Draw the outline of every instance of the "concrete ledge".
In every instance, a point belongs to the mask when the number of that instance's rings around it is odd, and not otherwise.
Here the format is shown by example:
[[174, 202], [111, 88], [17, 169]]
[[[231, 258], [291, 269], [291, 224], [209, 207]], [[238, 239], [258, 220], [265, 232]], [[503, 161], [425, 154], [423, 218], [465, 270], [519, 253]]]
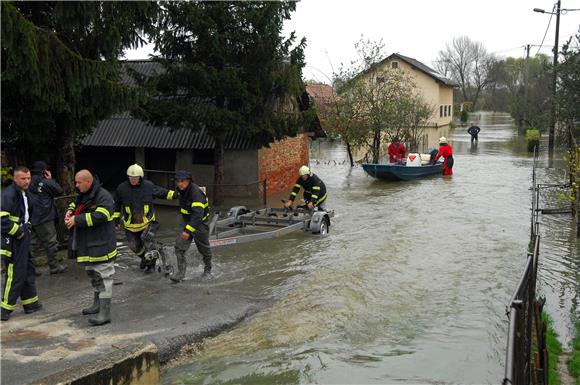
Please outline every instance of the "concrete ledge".
[[73, 385], [89, 385], [106, 384], [117, 385], [160, 384], [160, 372], [157, 347], [153, 344], [134, 344], [120, 348], [96, 359], [88, 363], [74, 367], [33, 382], [29, 384], [35, 384], [50, 385], [54, 384]]

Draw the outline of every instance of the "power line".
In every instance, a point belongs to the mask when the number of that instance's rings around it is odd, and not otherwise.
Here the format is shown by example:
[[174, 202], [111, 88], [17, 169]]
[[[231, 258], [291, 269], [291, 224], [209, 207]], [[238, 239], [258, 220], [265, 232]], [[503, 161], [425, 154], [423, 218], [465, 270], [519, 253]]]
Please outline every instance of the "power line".
[[555, 6], [554, 4], [550, 17], [547, 28], [546, 29], [544, 36], [540, 45], [540, 47], [536, 53], [537, 56], [539, 52], [541, 47], [543, 44], [547, 35], [547, 33], [549, 29], [554, 12], [555, 8]]

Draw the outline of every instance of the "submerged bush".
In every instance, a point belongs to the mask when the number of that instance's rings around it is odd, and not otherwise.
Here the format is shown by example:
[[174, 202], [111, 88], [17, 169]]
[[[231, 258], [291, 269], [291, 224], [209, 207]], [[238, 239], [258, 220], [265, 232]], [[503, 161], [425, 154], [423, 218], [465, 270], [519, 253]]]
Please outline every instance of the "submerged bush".
[[526, 132], [526, 136], [527, 148], [529, 152], [533, 152], [536, 146], [539, 150], [540, 136], [540, 132], [538, 129], [532, 128], [533, 129], [528, 129]]

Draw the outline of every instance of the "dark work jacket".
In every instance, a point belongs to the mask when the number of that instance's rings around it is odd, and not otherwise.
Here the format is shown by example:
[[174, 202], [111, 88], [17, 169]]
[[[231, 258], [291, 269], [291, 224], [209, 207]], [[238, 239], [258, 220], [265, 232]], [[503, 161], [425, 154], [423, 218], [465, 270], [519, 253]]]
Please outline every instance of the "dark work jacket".
[[137, 232], [142, 231], [149, 226], [150, 222], [155, 221], [156, 219], [153, 202], [155, 198], [171, 200], [174, 198], [175, 192], [155, 185], [154, 183], [148, 180], [142, 180], [140, 184], [132, 186], [129, 181], [125, 181], [118, 186], [114, 194], [115, 207], [114, 218], [122, 218], [125, 229], [132, 232]]
[[61, 196], [64, 192], [61, 186], [55, 181], [51, 179], [47, 179], [38, 174], [34, 174], [32, 177], [31, 184], [28, 190], [34, 209], [33, 214], [30, 219], [31, 224], [34, 226], [42, 224], [57, 219], [57, 209], [54, 200], [56, 197]]
[[[14, 183], [3, 189], [1, 195], [1, 208], [0, 212], [1, 228], [1, 245], [0, 254], [5, 257], [12, 257], [13, 245], [22, 234], [28, 230], [25, 221], [25, 209], [24, 200], [21, 191]], [[28, 198], [29, 214], [30, 216], [32, 209], [28, 192], [25, 193]]]
[[209, 211], [210, 211], [208, 198], [198, 185], [192, 182], [184, 191], [179, 190], [180, 213], [181, 212], [185, 227], [183, 231], [191, 234], [196, 231], [200, 230], [201, 226], [207, 226], [207, 221], [209, 217]]
[[290, 195], [289, 199], [293, 202], [302, 187], [305, 192], [304, 197], [307, 203], [311, 202], [315, 205], [321, 203], [326, 200], [327, 196], [326, 188], [324, 182], [315, 174], [311, 174], [305, 182], [301, 177], [298, 178]]
[[84, 264], [102, 263], [113, 260], [117, 254], [115, 233], [113, 216], [114, 202], [110, 193], [99, 185], [95, 179], [92, 186], [86, 193], [82, 193], [78, 195], [76, 201], [69, 205], [69, 210], [72, 210], [75, 216], [75, 225], [72, 229], [74, 233], [70, 243], [76, 255], [77, 262]]
[[480, 132], [480, 128], [477, 126], [471, 126], [467, 131], [471, 136], [476, 135]]

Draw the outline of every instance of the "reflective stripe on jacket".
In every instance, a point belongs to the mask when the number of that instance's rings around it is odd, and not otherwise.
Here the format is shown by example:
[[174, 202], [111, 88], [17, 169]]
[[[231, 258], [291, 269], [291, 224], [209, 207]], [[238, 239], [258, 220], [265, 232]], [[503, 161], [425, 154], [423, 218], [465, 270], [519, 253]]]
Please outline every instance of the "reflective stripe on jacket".
[[121, 218], [125, 229], [132, 232], [138, 232], [147, 228], [151, 222], [156, 220], [153, 202], [155, 198], [170, 200], [174, 199], [176, 196], [175, 192], [158, 186], [147, 180], [143, 180], [138, 185], [132, 186], [129, 181], [125, 181], [118, 186], [114, 194], [115, 206], [114, 218]]
[[110, 193], [99, 185], [95, 181], [87, 193], [79, 194], [75, 202], [68, 206], [75, 213], [74, 240], [75, 250], [77, 262], [82, 263], [97, 263], [106, 262], [114, 259], [117, 254], [115, 231], [114, 229], [115, 225], [113, 217], [114, 203], [113, 199]]
[[[2, 190], [1, 199], [0, 216], [1, 226], [1, 240], [0, 255], [7, 257], [12, 257], [13, 245], [14, 241], [26, 231], [28, 231], [24, 222], [25, 214], [25, 207], [21, 189], [20, 191], [14, 183]], [[31, 212], [32, 207], [29, 200], [29, 215]], [[28, 191], [26, 194], [29, 197]]]
[[310, 194], [310, 197], [305, 197], [306, 203], [312, 202], [315, 205], [323, 202], [327, 197], [327, 193], [326, 188], [324, 183], [316, 174], [312, 174], [308, 179], [304, 181], [300, 176], [294, 186], [289, 198], [289, 200], [294, 201], [301, 188], [304, 188], [305, 193]]
[[189, 186], [183, 191], [179, 191], [180, 210], [185, 226], [184, 231], [191, 234], [199, 229], [202, 224], [207, 225], [207, 221], [209, 217], [210, 208], [208, 198], [196, 183], [191, 182]]

